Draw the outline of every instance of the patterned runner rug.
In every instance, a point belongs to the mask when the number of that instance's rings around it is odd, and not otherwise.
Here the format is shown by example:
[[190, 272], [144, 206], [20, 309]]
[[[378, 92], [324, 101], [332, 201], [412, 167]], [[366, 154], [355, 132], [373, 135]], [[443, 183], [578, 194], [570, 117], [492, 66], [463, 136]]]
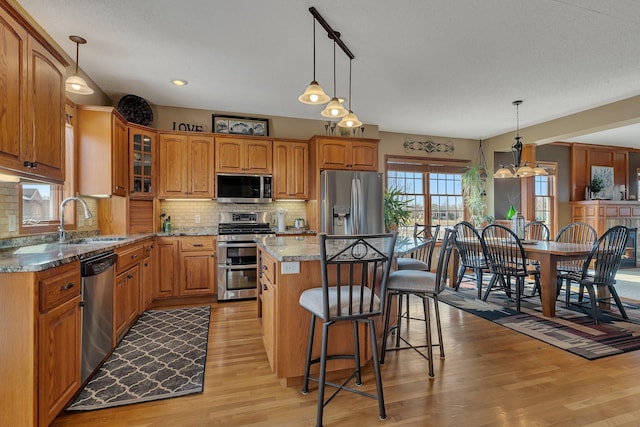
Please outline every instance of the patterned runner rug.
[[[515, 311], [515, 300], [508, 298], [503, 291], [492, 291], [486, 303], [476, 299], [477, 293], [475, 285], [463, 282], [458, 292], [448, 288], [440, 296], [440, 300], [455, 307], [542, 341], [590, 360], [623, 353], [640, 349], [640, 306], [624, 301], [623, 303], [630, 320], [623, 319], [615, 308], [610, 312], [600, 311], [599, 324], [595, 324], [587, 314], [588, 308], [576, 307], [565, 308], [563, 292], [558, 299], [556, 306], [556, 317], [552, 318], [542, 317], [539, 296], [521, 300], [521, 314]], [[530, 294], [531, 288], [527, 288], [526, 294]]]
[[202, 306], [167, 310], [152, 310], [144, 312], [103, 365], [67, 409], [73, 411], [99, 409], [169, 398], [202, 392], [203, 388], [210, 313], [210, 306]]

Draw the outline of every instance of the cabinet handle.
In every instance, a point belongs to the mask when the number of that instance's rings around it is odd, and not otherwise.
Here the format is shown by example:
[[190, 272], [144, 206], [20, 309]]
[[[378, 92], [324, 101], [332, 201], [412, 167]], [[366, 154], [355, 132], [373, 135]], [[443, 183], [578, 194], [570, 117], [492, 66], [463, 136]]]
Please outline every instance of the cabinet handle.
[[202, 247], [205, 245], [201, 244], [194, 244], [191, 246], [196, 247]]
[[31, 165], [31, 167], [35, 169], [36, 167], [37, 169], [37, 162], [32, 162]]
[[72, 282], [70, 282], [66, 284], [62, 286], [61, 286], [60, 290], [62, 291], [66, 291], [70, 289], [76, 285]]
[[266, 284], [261, 285], [263, 286], [263, 290], [266, 291], [268, 290], [268, 288]]
[[132, 279], [134, 276], [132, 274], [128, 274], [130, 275], [127, 275], [127, 279]]
[[132, 256], [131, 254], [131, 259], [133, 259], [137, 258], [138, 254], [133, 254]]
[[145, 262], [144, 265], [146, 267], [148, 267], [149, 264]]

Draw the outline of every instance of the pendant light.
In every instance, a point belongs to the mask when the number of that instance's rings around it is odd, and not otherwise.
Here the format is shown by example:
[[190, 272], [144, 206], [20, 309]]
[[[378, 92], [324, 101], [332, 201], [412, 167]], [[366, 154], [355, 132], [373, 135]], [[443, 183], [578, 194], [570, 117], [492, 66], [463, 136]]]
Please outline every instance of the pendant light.
[[314, 17], [313, 24], [313, 79], [302, 95], [298, 96], [298, 100], [303, 103], [313, 105], [324, 104], [329, 101], [329, 97], [318, 83], [316, 80], [316, 74], [315, 76], [316, 68], [316, 34], [315, 30], [316, 20]]
[[353, 112], [351, 108], [352, 90], [351, 92], [352, 76], [352, 59], [350, 59], [349, 66], [350, 64], [349, 81], [349, 107], [348, 112], [337, 125], [344, 128], [356, 128], [362, 126], [362, 123]]
[[322, 111], [321, 114], [322, 116], [330, 118], [339, 118], [343, 117], [348, 114], [348, 111], [343, 107], [341, 102], [336, 96], [336, 64], [335, 55], [336, 43], [334, 38], [333, 54], [334, 58], [333, 77], [333, 82], [334, 88], [333, 97]]
[[79, 44], [86, 44], [86, 40], [82, 37], [74, 35], [72, 35], [68, 38], [76, 44], [76, 63], [75, 74], [67, 79], [65, 86], [67, 92], [83, 95], [89, 95], [94, 93], [93, 89], [89, 87], [85, 80], [81, 78], [78, 74], [79, 50]]

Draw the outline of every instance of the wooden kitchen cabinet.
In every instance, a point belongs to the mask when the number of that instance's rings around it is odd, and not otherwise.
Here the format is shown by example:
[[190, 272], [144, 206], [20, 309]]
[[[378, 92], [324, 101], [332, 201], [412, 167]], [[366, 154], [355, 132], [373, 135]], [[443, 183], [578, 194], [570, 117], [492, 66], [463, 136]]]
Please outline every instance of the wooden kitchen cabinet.
[[177, 295], [179, 290], [179, 268], [178, 253], [179, 239], [175, 237], [160, 237], [156, 238], [155, 245], [157, 265], [156, 269], [158, 281], [156, 280], [153, 294], [155, 299], [172, 297]]
[[98, 196], [127, 196], [129, 170], [128, 147], [128, 133], [127, 124], [123, 117], [113, 107], [91, 106], [77, 106], [78, 169], [78, 191], [81, 195]]
[[214, 198], [214, 138], [200, 135], [176, 134], [161, 133], [159, 141], [159, 190], [158, 197], [163, 198]]
[[274, 278], [275, 276], [274, 272], [276, 264], [275, 260], [263, 250], [259, 249], [258, 255], [260, 272], [258, 285], [259, 305], [261, 318], [263, 341], [270, 365], [274, 369], [276, 358], [276, 313], [277, 289]]
[[377, 171], [378, 167], [378, 140], [355, 138], [329, 137], [314, 137], [312, 140], [317, 151], [318, 165], [319, 169], [356, 170], [367, 171]]
[[39, 334], [39, 424], [46, 427], [66, 405], [80, 387], [81, 339], [80, 278], [79, 262], [75, 262], [43, 273], [39, 281], [40, 299]]
[[59, 54], [40, 37], [34, 29], [24, 22], [14, 10], [3, 4], [0, 8], [0, 73], [3, 77], [3, 90], [0, 90], [0, 105], [2, 109], [2, 119], [0, 123], [0, 168], [24, 177], [36, 177], [52, 183], [63, 183], [65, 178], [64, 170], [65, 138], [65, 101], [64, 82], [66, 62]]
[[253, 139], [233, 137], [222, 137], [216, 136], [216, 172], [221, 173], [260, 174], [272, 174], [272, 140]]
[[306, 141], [301, 142], [291, 141], [274, 141], [273, 146], [273, 195], [274, 199], [307, 199], [309, 196], [309, 148]]
[[129, 151], [129, 196], [133, 199], [154, 199], [157, 186], [156, 181], [157, 170], [156, 166], [157, 132], [152, 129], [136, 125], [128, 124]]
[[195, 236], [180, 238], [180, 278], [179, 296], [211, 295], [215, 294], [216, 263], [215, 241], [212, 236]]
[[154, 244], [153, 240], [150, 240], [144, 243], [144, 257], [142, 263], [141, 280], [142, 284], [141, 295], [141, 303], [140, 312], [144, 312], [151, 304], [153, 299], [154, 269], [155, 264], [154, 257], [155, 257]]
[[133, 244], [116, 249], [117, 260], [116, 261], [116, 269], [114, 299], [114, 328], [113, 335], [116, 345], [127, 331], [135, 322], [141, 311], [140, 307], [142, 278], [141, 265], [145, 257], [144, 243], [138, 242]]

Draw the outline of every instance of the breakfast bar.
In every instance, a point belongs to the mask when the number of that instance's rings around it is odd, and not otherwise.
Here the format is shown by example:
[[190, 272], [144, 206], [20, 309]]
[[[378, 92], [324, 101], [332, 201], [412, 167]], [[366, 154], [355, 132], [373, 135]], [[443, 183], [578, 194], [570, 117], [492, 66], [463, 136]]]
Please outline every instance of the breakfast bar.
[[[258, 316], [261, 321], [263, 340], [271, 368], [280, 380], [287, 386], [300, 384], [304, 372], [306, 344], [310, 318], [307, 312], [298, 303], [299, 295], [306, 289], [322, 286], [320, 268], [320, 249], [318, 236], [295, 236], [291, 237], [264, 237], [256, 239], [258, 250]], [[333, 326], [332, 336], [341, 335], [341, 339], [332, 339], [329, 348], [329, 352], [344, 352], [353, 348], [353, 331], [350, 324]], [[398, 236], [394, 252], [395, 256], [404, 256], [426, 245], [428, 240], [409, 238]], [[371, 358], [368, 342], [369, 335], [362, 324], [360, 340], [364, 364]], [[334, 360], [328, 362], [327, 371], [349, 369], [351, 362], [346, 360]], [[382, 336], [382, 319], [376, 322], [376, 331], [379, 340]], [[321, 325], [319, 321], [316, 327], [320, 331]], [[322, 334], [318, 332], [315, 336], [319, 338]], [[321, 347], [314, 344], [314, 349]]]

